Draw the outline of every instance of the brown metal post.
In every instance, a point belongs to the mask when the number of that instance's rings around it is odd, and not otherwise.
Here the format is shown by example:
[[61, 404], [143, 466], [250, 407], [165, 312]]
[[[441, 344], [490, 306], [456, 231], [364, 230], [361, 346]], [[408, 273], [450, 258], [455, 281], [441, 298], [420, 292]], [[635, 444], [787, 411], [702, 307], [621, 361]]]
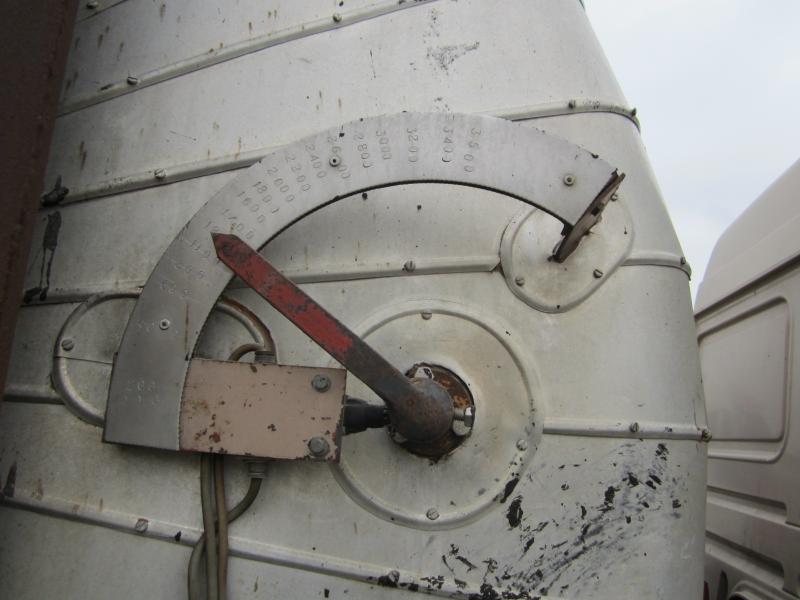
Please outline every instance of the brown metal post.
[[22, 288], [34, 221], [40, 200], [58, 102], [77, 9], [77, 0], [41, 0], [34, 2], [3, 0], [0, 4], [0, 37], [3, 41], [0, 53], [0, 154], [0, 313], [0, 391], [5, 389], [6, 375], [18, 312], [22, 297]]

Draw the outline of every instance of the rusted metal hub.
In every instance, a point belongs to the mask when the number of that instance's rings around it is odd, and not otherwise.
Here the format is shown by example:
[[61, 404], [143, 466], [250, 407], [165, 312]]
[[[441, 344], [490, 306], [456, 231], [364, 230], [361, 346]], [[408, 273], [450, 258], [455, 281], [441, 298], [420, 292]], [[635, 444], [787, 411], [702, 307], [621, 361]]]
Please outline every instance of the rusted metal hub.
[[438, 402], [446, 399], [448, 412], [453, 415], [450, 427], [435, 439], [421, 440], [408, 439], [394, 427], [390, 427], [390, 433], [393, 439], [412, 453], [431, 458], [439, 458], [451, 452], [461, 444], [471, 432], [474, 422], [474, 400], [466, 384], [452, 371], [441, 366], [428, 363], [417, 363], [405, 373], [415, 386], [419, 387], [428, 398], [436, 397]]

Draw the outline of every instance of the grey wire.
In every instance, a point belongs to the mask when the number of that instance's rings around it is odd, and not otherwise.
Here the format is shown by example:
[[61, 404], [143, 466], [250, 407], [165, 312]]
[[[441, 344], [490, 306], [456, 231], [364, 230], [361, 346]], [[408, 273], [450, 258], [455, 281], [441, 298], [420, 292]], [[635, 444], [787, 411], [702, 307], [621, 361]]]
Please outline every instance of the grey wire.
[[213, 493], [214, 489], [213, 456], [209, 454], [203, 454], [201, 458], [201, 498], [204, 528], [205, 532], [207, 595], [208, 600], [218, 600], [218, 570], [216, 524], [214, 516]]
[[[201, 591], [201, 576], [200, 572], [203, 554], [205, 547], [205, 533], [203, 533], [194, 546], [189, 563], [188, 583], [189, 595], [189, 600], [201, 600], [200, 589]], [[242, 500], [227, 513], [229, 524], [239, 518], [254, 502], [260, 490], [262, 478], [252, 478], [248, 489]]]

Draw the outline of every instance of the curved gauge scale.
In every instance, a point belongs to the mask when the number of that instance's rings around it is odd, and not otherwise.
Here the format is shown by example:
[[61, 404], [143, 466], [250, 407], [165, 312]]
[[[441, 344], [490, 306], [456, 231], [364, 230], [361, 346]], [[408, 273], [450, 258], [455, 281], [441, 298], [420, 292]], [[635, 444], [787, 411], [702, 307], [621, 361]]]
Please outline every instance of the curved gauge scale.
[[189, 361], [205, 320], [233, 274], [217, 260], [211, 236], [217, 232], [236, 234], [256, 249], [306, 215], [338, 199], [367, 190], [408, 183], [449, 183], [481, 188], [505, 194], [542, 209], [562, 221], [567, 231], [580, 228], [590, 210], [620, 182], [616, 169], [583, 148], [536, 129], [522, 127], [501, 119], [472, 115], [403, 113], [393, 116], [362, 119], [296, 142], [267, 156], [223, 188], [199, 210], [168, 248], [149, 278], [127, 326], [112, 375], [104, 436], [106, 441], [178, 450], [179, 445], [179, 411]]

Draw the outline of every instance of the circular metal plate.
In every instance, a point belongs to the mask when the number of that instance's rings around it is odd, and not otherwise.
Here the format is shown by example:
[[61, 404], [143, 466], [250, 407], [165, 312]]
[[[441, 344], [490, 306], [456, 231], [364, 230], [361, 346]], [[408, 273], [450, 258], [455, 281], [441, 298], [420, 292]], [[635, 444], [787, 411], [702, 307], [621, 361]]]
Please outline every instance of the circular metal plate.
[[[510, 331], [512, 326], [488, 323], [485, 312], [472, 311], [466, 306], [442, 302], [407, 303], [391, 307], [354, 330], [392, 362], [404, 369], [421, 360], [443, 366], [465, 380], [475, 401], [475, 426], [463, 444], [438, 461], [412, 455], [392, 440], [385, 430], [371, 430], [348, 438], [343, 447], [340, 464], [331, 466], [337, 480], [349, 496], [365, 509], [386, 520], [421, 529], [447, 529], [477, 518], [496, 503], [506, 500], [535, 452], [542, 430], [535, 400], [535, 381], [530, 381], [531, 365], [523, 367], [521, 353], [511, 346], [503, 332]], [[371, 391], [355, 378], [349, 378], [347, 394], [363, 398], [375, 398]]]
[[[402, 113], [394, 116], [360, 120], [297, 142], [269, 155], [224, 187], [192, 218], [165, 252], [148, 280], [128, 324], [113, 371], [104, 434], [106, 441], [173, 449], [179, 449], [179, 406], [189, 362], [202, 327], [219, 295], [231, 279], [231, 272], [217, 260], [211, 238], [211, 232], [234, 233], [256, 248], [305, 215], [333, 201], [360, 191], [403, 183], [426, 182], [454, 183], [497, 191], [537, 206], [572, 227], [616, 170], [592, 154], [564, 140], [496, 118], [472, 115]], [[573, 186], [562, 183], [567, 172], [576, 178]], [[158, 327], [165, 319], [172, 325], [166, 329]]]

